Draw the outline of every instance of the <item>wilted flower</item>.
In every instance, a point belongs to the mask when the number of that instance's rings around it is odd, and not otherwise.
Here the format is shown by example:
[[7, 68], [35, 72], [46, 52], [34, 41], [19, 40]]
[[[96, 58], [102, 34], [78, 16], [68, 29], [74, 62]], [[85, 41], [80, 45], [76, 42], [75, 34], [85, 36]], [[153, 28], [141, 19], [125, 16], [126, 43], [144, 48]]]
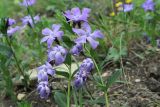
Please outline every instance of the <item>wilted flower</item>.
[[48, 85], [48, 81], [43, 81], [39, 83], [37, 87], [37, 90], [40, 95], [41, 98], [43, 99], [43, 98], [47, 99], [50, 93], [50, 90]]
[[[36, 23], [41, 20], [40, 19], [39, 15], [38, 14], [37, 16], [33, 17], [33, 20], [31, 16], [25, 16], [25, 17], [21, 19], [22, 21], [23, 26], [24, 25], [28, 25], [33, 28], [35, 23]], [[33, 21], [34, 19], [34, 23]]]
[[63, 63], [65, 60], [67, 53], [66, 49], [61, 46], [58, 45], [54, 47], [50, 49], [49, 48], [48, 55], [48, 62], [54, 61], [55, 65], [59, 65]]
[[133, 10], [133, 4], [124, 4], [124, 12], [131, 12], [129, 11]]
[[11, 26], [17, 23], [16, 22], [14, 19], [9, 18], [8, 21], [8, 26]]
[[10, 36], [11, 36], [19, 30], [20, 30], [20, 27], [18, 26], [14, 27], [9, 27], [9, 29], [7, 31], [7, 35]]
[[61, 40], [62, 37], [64, 33], [63, 31], [60, 31], [61, 25], [53, 24], [52, 27], [52, 29], [46, 28], [42, 30], [42, 33], [45, 37], [42, 38], [41, 42], [43, 42], [47, 41], [48, 47], [50, 48], [52, 44], [55, 40], [56, 39]]
[[65, 11], [65, 14], [64, 14], [66, 18], [70, 21], [76, 22], [83, 21], [87, 22], [87, 18], [89, 17], [89, 14], [91, 10], [88, 8], [83, 8], [82, 12], [78, 7], [74, 8], [73, 8], [70, 10]]
[[71, 52], [71, 54], [75, 55], [79, 55], [80, 53], [81, 51], [82, 53], [83, 48], [82, 44], [78, 44], [74, 45], [70, 52]]
[[36, 2], [36, 0], [23, 0], [23, 2], [19, 4], [22, 6], [25, 6], [26, 7], [34, 5]]
[[103, 38], [104, 36], [101, 32], [100, 30], [95, 30], [92, 34], [91, 28], [88, 23], [83, 23], [82, 25], [82, 29], [78, 29], [74, 28], [72, 29], [74, 33], [75, 32], [79, 37], [75, 40], [75, 43], [80, 44], [86, 43], [88, 41], [93, 49], [94, 49], [98, 46], [99, 42], [94, 39], [99, 38]]
[[93, 61], [89, 58], [88, 58], [84, 60], [81, 65], [78, 72], [77, 73], [74, 81], [74, 85], [76, 88], [80, 88], [82, 86], [84, 86], [82, 85], [86, 82], [87, 78], [94, 66], [94, 65]]
[[145, 11], [154, 11], [155, 2], [154, 4], [153, 0], [146, 0], [142, 5], [142, 9], [143, 7]]

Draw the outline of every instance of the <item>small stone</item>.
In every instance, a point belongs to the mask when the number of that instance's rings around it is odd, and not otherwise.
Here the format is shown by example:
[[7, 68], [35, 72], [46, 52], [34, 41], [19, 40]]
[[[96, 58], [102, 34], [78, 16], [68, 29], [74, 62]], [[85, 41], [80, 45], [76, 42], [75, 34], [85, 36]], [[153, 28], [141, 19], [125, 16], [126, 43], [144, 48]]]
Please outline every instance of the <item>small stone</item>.
[[140, 79], [135, 79], [136, 84], [137, 83], [141, 81]]
[[19, 93], [17, 96], [18, 101], [19, 100], [21, 100], [27, 95], [25, 93]]

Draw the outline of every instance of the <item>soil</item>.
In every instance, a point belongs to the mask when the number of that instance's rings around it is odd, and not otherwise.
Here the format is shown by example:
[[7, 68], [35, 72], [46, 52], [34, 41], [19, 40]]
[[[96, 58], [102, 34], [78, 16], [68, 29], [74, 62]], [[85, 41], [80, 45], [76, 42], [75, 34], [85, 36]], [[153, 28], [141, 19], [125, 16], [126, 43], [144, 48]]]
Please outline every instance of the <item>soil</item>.
[[[123, 60], [124, 68], [124, 74], [121, 78], [121, 83], [118, 83], [112, 86], [109, 90], [110, 107], [160, 107], [160, 51], [155, 49], [154, 51], [150, 46], [137, 45], [137, 46], [130, 49], [128, 56]], [[34, 107], [58, 107], [54, 104], [53, 97], [47, 100], [41, 100], [35, 90], [31, 91], [31, 92], [27, 93], [27, 98], [26, 100], [31, 103]], [[93, 87], [93, 83], [90, 81], [86, 84], [89, 85], [88, 88], [91, 92], [93, 97], [98, 95], [99, 96], [103, 96], [103, 94], [98, 91], [95, 92], [94, 88]], [[117, 66], [117, 64], [112, 64], [107, 66], [106, 67], [106, 74], [111, 74], [113, 71]], [[12, 104], [9, 100], [5, 99], [3, 99], [3, 106], [1, 107], [9, 107], [9, 103], [11, 106]], [[102, 107], [105, 105], [101, 104], [101, 106], [97, 105], [91, 106], [87, 105], [84, 107]], [[128, 81], [126, 83], [122, 81], [126, 81], [124, 80]]]

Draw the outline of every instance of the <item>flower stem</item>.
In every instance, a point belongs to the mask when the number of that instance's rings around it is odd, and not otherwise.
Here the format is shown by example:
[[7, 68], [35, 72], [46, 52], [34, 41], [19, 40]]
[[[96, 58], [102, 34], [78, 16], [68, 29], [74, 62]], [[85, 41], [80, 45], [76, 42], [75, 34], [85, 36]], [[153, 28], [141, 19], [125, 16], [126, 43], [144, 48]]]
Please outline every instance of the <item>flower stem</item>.
[[67, 101], [67, 107], [70, 107], [70, 92], [71, 80], [69, 78], [68, 84], [68, 88]]
[[[100, 70], [94, 58], [94, 56], [93, 58], [89, 50], [84, 46], [84, 47], [89, 54], [93, 61], [96, 68], [98, 74], [100, 78], [101, 82], [102, 85], [105, 86], [105, 84], [102, 78]], [[109, 101], [107, 91], [107, 89], [104, 91], [105, 95], [106, 107], [109, 107]]]
[[106, 107], [109, 107], [109, 100], [107, 91], [105, 91], [105, 97]]
[[28, 78], [27, 77], [21, 68], [19, 62], [18, 63], [18, 58], [17, 58], [15, 53], [12, 47], [12, 45], [9, 39], [8, 38], [7, 36], [6, 39], [7, 43], [11, 50], [13, 55], [14, 60], [15, 58], [16, 65], [20, 74], [22, 75], [24, 79], [24, 83], [27, 88], [28, 86]]
[[68, 68], [69, 70], [69, 77], [68, 84], [68, 88], [67, 101], [67, 107], [70, 107], [70, 100], [71, 92], [70, 94], [71, 90], [71, 81], [72, 75], [71, 70], [71, 66], [70, 64]]

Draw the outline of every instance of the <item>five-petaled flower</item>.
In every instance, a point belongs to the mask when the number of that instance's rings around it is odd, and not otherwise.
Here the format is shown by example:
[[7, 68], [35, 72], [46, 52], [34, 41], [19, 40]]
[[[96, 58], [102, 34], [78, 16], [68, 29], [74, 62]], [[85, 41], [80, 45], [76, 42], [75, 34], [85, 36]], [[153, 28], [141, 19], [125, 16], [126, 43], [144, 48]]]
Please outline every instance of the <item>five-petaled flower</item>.
[[70, 10], [65, 11], [64, 17], [65, 16], [68, 20], [69, 21], [78, 22], [82, 21], [87, 22], [87, 20], [89, 16], [89, 14], [91, 10], [88, 8], [83, 8], [81, 12], [80, 8], [76, 7], [74, 8], [73, 8]]
[[124, 4], [124, 12], [131, 12], [129, 11], [133, 10], [133, 4]]
[[54, 61], [55, 65], [59, 65], [63, 63], [65, 60], [67, 53], [67, 51], [64, 47], [57, 45], [55, 46], [54, 47], [49, 49], [48, 52], [48, 62]]
[[41, 43], [46, 41], [48, 46], [48, 48], [50, 48], [53, 42], [57, 39], [57, 40], [61, 40], [62, 37], [64, 33], [63, 31], [60, 31], [61, 25], [57, 24], [53, 24], [52, 26], [52, 30], [48, 28], [43, 29], [42, 32], [42, 33], [45, 37], [42, 38]]
[[75, 41], [75, 43], [79, 44], [83, 44], [87, 42], [88, 41], [93, 49], [97, 48], [97, 47], [99, 43], [99, 42], [94, 39], [99, 38], [104, 38], [104, 36], [101, 32], [100, 30], [95, 30], [92, 34], [91, 28], [88, 23], [83, 23], [82, 25], [82, 29], [78, 29], [74, 28], [72, 29], [74, 33], [75, 33], [79, 36]]
[[23, 25], [28, 25], [33, 28], [34, 27], [34, 23], [35, 25], [39, 20], [40, 22], [40, 18], [39, 15], [35, 15], [37, 16], [33, 17], [33, 20], [32, 17], [30, 15], [28, 16], [26, 16], [20, 20], [22, 20], [22, 22]]
[[36, 0], [23, 0], [23, 2], [18, 4], [21, 4], [19, 5], [26, 7], [34, 5], [36, 2]]
[[154, 11], [155, 2], [154, 4], [153, 0], [147, 0], [142, 4], [142, 8], [146, 11]]
[[44, 99], [42, 98], [47, 99], [50, 93], [50, 89], [48, 85], [48, 81], [43, 81], [39, 83], [37, 87], [37, 90], [40, 95], [41, 98]]

